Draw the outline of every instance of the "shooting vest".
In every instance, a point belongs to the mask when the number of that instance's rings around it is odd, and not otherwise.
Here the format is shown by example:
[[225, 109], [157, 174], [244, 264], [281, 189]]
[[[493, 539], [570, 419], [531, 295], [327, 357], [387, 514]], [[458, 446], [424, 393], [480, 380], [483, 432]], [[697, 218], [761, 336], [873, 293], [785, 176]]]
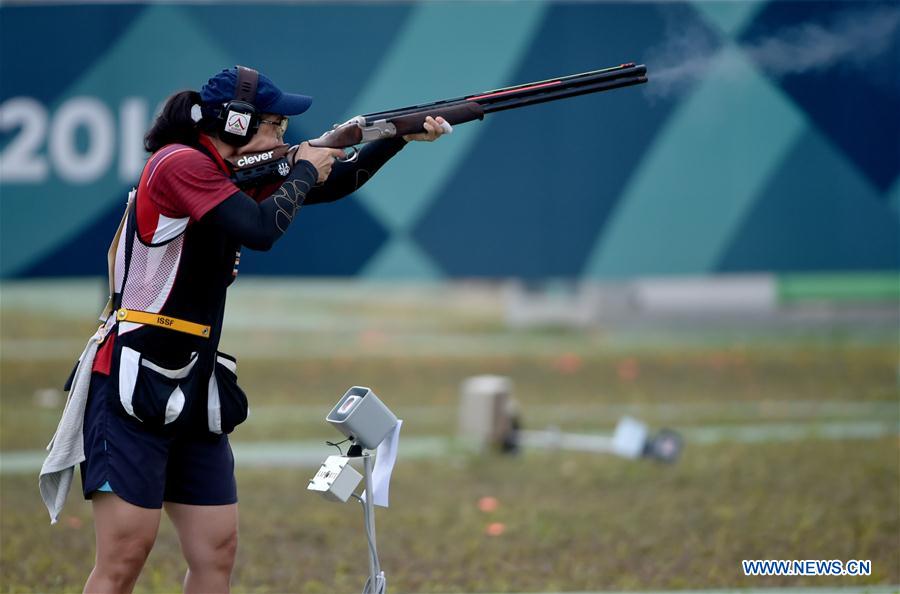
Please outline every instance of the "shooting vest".
[[[126, 211], [109, 251], [110, 299], [101, 318], [108, 330], [106, 340], [113, 339], [111, 356], [110, 375], [118, 380], [120, 403], [125, 412], [153, 429], [169, 431], [181, 428], [200, 430], [202, 426], [214, 433], [227, 433], [247, 417], [247, 398], [236, 384], [236, 362], [230, 357], [217, 351], [223, 320], [227, 288], [235, 279], [241, 246], [217, 226], [201, 221], [190, 221], [189, 217], [173, 219], [162, 216], [150, 242], [144, 240], [138, 230], [137, 200], [149, 200], [147, 184], [149, 167], [145, 167], [138, 188], [130, 193]], [[227, 175], [224, 163], [216, 159], [206, 146], [191, 148], [203, 152]]]

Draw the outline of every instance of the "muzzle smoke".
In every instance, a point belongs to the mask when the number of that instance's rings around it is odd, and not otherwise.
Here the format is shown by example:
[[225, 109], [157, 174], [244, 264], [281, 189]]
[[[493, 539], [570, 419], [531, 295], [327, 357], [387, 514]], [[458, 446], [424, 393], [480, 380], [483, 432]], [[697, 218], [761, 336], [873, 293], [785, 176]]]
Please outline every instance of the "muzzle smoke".
[[[778, 77], [794, 74], [826, 70], [837, 67], [863, 68], [896, 46], [900, 32], [900, 6], [850, 10], [838, 15], [827, 24], [807, 23], [783, 29], [741, 45], [739, 50], [762, 69]], [[720, 66], [714, 71], [717, 78], [728, 77], [729, 73], [739, 71], [726, 63], [730, 60], [735, 61], [740, 58], [731, 52], [721, 53], [719, 45], [705, 30], [695, 26], [671, 37], [661, 46], [650, 51], [645, 58], [651, 82], [645, 89], [651, 96], [664, 97], [680, 92], [698, 80], [709, 75], [709, 66], [714, 61]], [[897, 72], [885, 73], [895, 85], [900, 78]]]

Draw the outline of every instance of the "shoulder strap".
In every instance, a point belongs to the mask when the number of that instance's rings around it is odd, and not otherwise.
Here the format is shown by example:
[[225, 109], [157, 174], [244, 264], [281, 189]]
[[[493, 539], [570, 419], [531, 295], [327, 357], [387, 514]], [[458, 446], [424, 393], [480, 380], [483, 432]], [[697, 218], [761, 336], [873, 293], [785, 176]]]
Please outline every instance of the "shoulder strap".
[[232, 174], [232, 170], [228, 163], [220, 156], [214, 146], [202, 133], [199, 138], [197, 146], [191, 147], [198, 150], [212, 160], [216, 165], [225, 175], [230, 177]]
[[107, 257], [108, 269], [107, 267], [109, 288], [108, 300], [99, 318], [102, 323], [106, 321], [115, 308], [115, 262], [119, 243], [122, 238], [122, 234], [125, 228], [131, 212], [134, 208], [136, 193], [136, 189], [132, 188], [128, 195], [127, 204], [121, 220], [108, 250]]

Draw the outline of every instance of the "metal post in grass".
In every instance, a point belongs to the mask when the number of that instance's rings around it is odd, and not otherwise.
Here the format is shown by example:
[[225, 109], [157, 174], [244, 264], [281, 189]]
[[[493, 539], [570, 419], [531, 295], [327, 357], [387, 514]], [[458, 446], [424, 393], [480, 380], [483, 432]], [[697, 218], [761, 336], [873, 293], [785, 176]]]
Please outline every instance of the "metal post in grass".
[[663, 429], [654, 434], [650, 433], [648, 426], [643, 422], [628, 416], [620, 418], [612, 435], [567, 433], [555, 428], [541, 431], [522, 429], [521, 408], [513, 395], [513, 383], [510, 378], [497, 375], [480, 375], [470, 377], [462, 382], [460, 392], [459, 423], [459, 435], [462, 442], [479, 450], [492, 449], [514, 454], [521, 448], [580, 451], [584, 452], [610, 454], [630, 459], [647, 458], [660, 462], [671, 463], [677, 461], [683, 447], [682, 436], [673, 430]]
[[[318, 492], [329, 501], [346, 502], [351, 497], [357, 499], [363, 507], [366, 536], [369, 550], [369, 575], [362, 594], [386, 594], [386, 577], [380, 566], [377, 551], [374, 514], [374, 505], [387, 507], [390, 476], [396, 459], [399, 430], [402, 424], [369, 388], [354, 386], [347, 391], [325, 418], [352, 442], [346, 456], [329, 456], [309, 484], [307, 489]], [[363, 463], [363, 476], [349, 464], [352, 458], [361, 458]], [[361, 496], [353, 492], [364, 478], [365, 490]], [[328, 443], [335, 446], [340, 450], [340, 444]]]
[[[377, 551], [374, 515], [374, 497], [359, 498], [363, 506], [370, 553], [369, 565], [370, 571], [370, 576], [364, 587], [363, 594], [381, 594], [386, 591], [385, 574], [381, 571]], [[373, 481], [372, 477], [373, 461], [372, 455], [364, 455], [363, 459], [366, 493], [373, 493]]]

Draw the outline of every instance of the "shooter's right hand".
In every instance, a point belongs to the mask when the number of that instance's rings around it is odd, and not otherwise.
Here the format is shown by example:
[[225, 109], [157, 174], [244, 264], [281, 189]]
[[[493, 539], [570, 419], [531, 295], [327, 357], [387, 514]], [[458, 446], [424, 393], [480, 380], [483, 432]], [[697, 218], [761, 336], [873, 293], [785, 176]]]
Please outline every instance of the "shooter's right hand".
[[317, 183], [323, 183], [330, 175], [335, 159], [345, 156], [345, 152], [341, 149], [319, 148], [310, 146], [307, 142], [303, 142], [299, 146], [292, 154], [291, 162], [292, 166], [297, 162], [303, 160], [309, 161], [316, 169], [318, 173]]

